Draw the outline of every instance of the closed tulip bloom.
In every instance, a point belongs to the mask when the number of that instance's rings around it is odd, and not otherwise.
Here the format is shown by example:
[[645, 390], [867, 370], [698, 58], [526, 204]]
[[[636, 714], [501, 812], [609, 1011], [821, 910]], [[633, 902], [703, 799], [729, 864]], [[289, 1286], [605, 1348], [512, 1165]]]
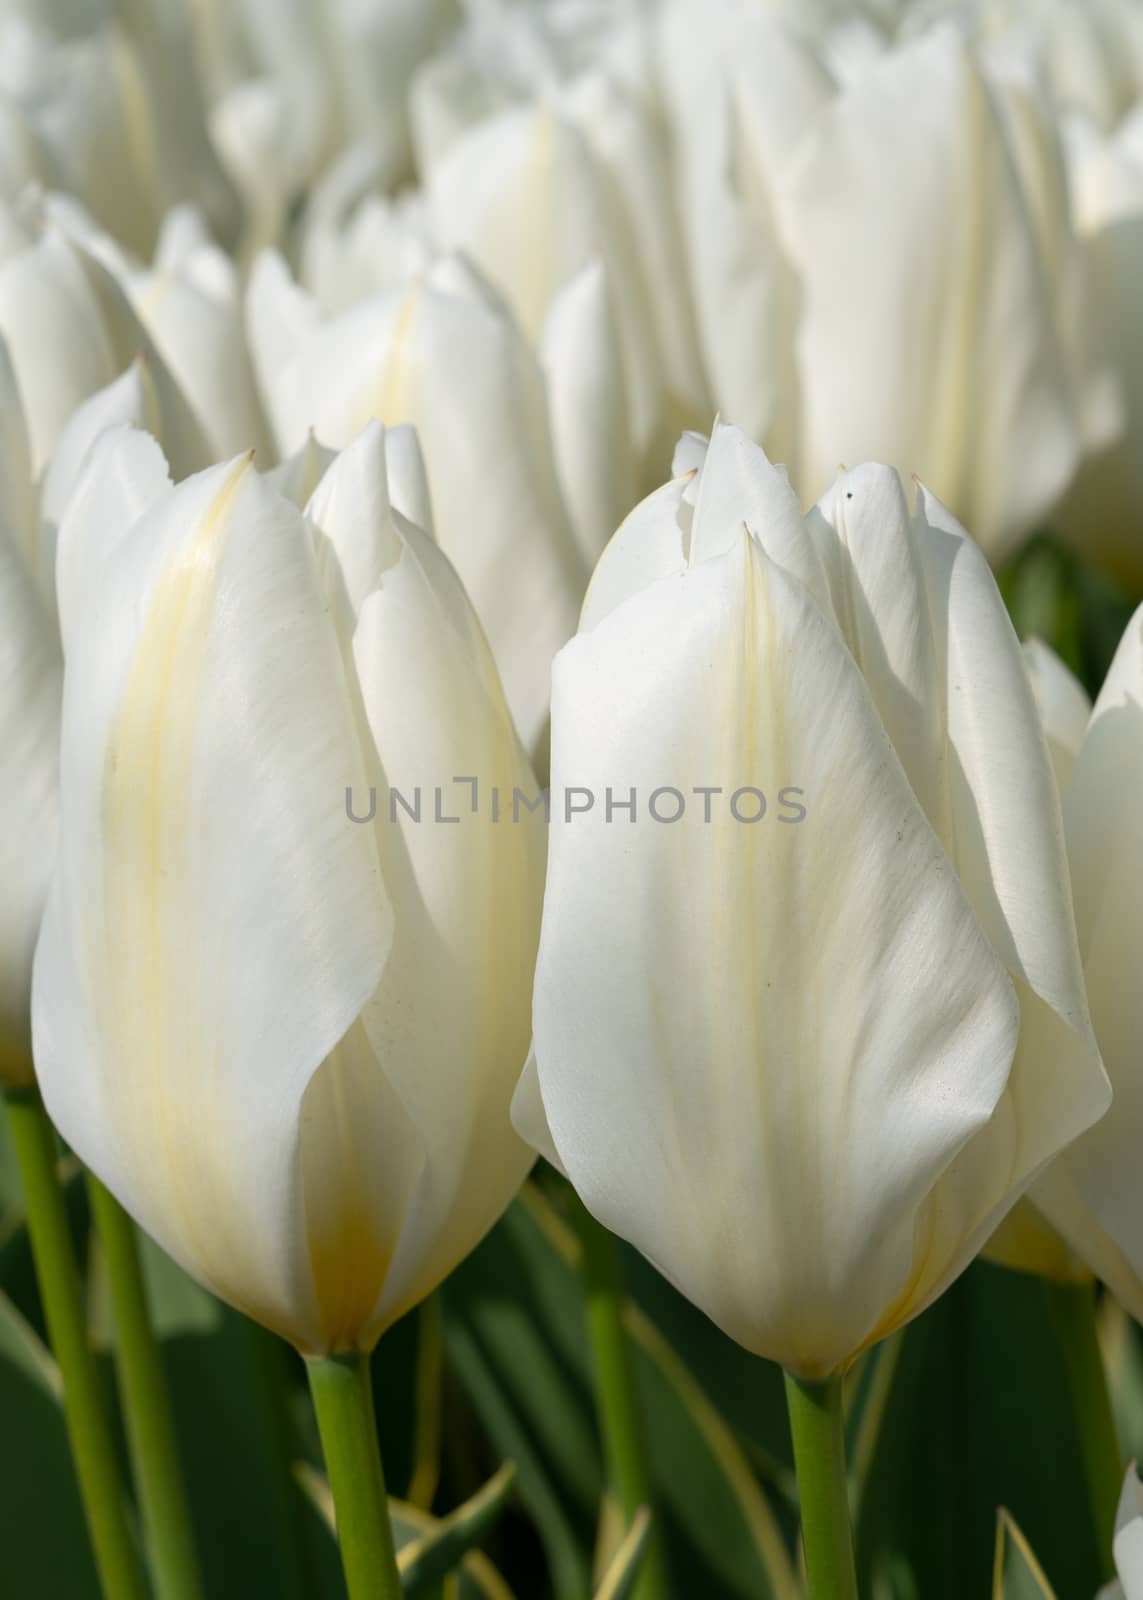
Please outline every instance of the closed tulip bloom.
[[1123, 436], [1104, 451], [1085, 462], [1061, 511], [1059, 525], [1080, 552], [1136, 593], [1143, 584], [1143, 334], [1137, 312], [1138, 287], [1143, 275], [1143, 106], [1106, 138], [1092, 127], [1075, 123], [1069, 133], [1069, 169], [1077, 226], [1087, 252], [1098, 333], [1107, 357], [1121, 380], [1125, 423]]
[[125, 269], [121, 282], [130, 301], [188, 400], [212, 455], [220, 458], [251, 447], [263, 455], [269, 452], [269, 431], [258, 396], [245, 336], [241, 291], [234, 262], [209, 239], [200, 214], [187, 206], [169, 213], [162, 223], [156, 254], [150, 270]]
[[94, 443], [107, 428], [129, 421], [158, 425], [157, 408], [144, 364], [138, 363], [106, 390], [84, 402], [64, 429], [38, 490], [33, 478], [29, 441], [15, 376], [4, 344], [0, 340], [0, 865], [6, 889], [0, 900], [0, 1085], [32, 1080], [30, 997], [33, 954], [55, 856], [58, 821], [58, 752], [64, 651], [58, 612], [84, 604], [83, 585], [97, 569], [100, 545], [107, 547], [111, 530], [96, 528], [96, 538], [83, 540], [78, 562], [64, 563], [82, 570], [81, 584], [69, 583], [65, 606], [56, 599], [56, 549], [61, 508], [71, 503]]
[[937, 16], [952, 14], [992, 51], [1023, 54], [1034, 60], [1061, 106], [1084, 115], [1105, 129], [1113, 127], [1143, 90], [1143, 18], [1133, 0], [1090, 0], [1079, 6], [1068, 0], [968, 0], [923, 0], [905, 10], [901, 20], [906, 30], [928, 26]]
[[[121, 29], [108, 24], [61, 39], [35, 18], [8, 13], [0, 26], [0, 88], [12, 112], [20, 116], [33, 160], [28, 175], [75, 196], [128, 247], [146, 252], [152, 245], [159, 211], [158, 154], [152, 105], [140, 55]], [[10, 189], [5, 198], [15, 200], [19, 191]]]
[[55, 851], [58, 805], [58, 753], [62, 658], [49, 601], [39, 580], [34, 525], [13, 516], [13, 476], [19, 474], [21, 445], [26, 476], [29, 472], [26, 442], [10, 367], [0, 345], [0, 407], [3, 419], [4, 514], [0, 515], [0, 867], [5, 887], [0, 900], [0, 1086], [32, 1080], [29, 1004], [33, 953]]
[[100, 441], [104, 501], [89, 480], [90, 523], [113, 520], [128, 483], [147, 505], [116, 546], [69, 646], [63, 718], [61, 849], [35, 969], [34, 1021], [37, 1067], [48, 1110], [78, 1154], [171, 1254], [211, 1289], [311, 1354], [370, 1346], [385, 1328], [435, 1286], [493, 1223], [524, 1176], [530, 1157], [509, 1124], [508, 1103], [530, 1037], [529, 990], [545, 859], [542, 822], [493, 823], [489, 790], [534, 798], [534, 781], [510, 720], [488, 649], [456, 577], [434, 543], [389, 506], [384, 432], [371, 426], [329, 466], [303, 516], [241, 457], [170, 488], [152, 440], [129, 431]]
[[209, 457], [201, 429], [157, 349], [105, 263], [98, 258], [100, 235], [78, 210], [28, 196], [0, 215], [0, 332], [7, 344], [27, 424], [34, 476], [41, 474], [63, 431], [79, 404], [114, 381], [141, 354], [147, 356], [163, 418], [164, 440], [179, 476], [199, 468]]
[[445, 259], [405, 286], [368, 299], [335, 317], [323, 318], [313, 300], [294, 284], [282, 259], [267, 253], [256, 266], [248, 293], [248, 325], [255, 368], [279, 449], [288, 456], [304, 445], [311, 429], [323, 445], [341, 448], [373, 417], [385, 424], [413, 423], [423, 448], [439, 543], [456, 567], [488, 636], [519, 731], [530, 751], [542, 744], [547, 718], [551, 659], [573, 631], [587, 569], [560, 496], [548, 425], [542, 373], [501, 302], [461, 261]]
[[435, 235], [443, 248], [465, 251], [506, 296], [528, 338], [537, 345], [556, 296], [594, 258], [601, 260], [613, 300], [636, 460], [646, 482], [660, 482], [676, 432], [709, 414], [704, 387], [694, 380], [701, 367], [682, 263], [681, 238], [674, 213], [665, 148], [648, 111], [638, 98], [603, 73], [588, 74], [536, 103], [512, 106], [481, 122], [454, 140], [425, 177]]
[[[986, 71], [956, 28], [945, 24], [885, 56], [840, 92], [789, 168], [780, 203], [782, 226], [800, 282], [801, 480], [807, 495], [818, 494], [839, 461], [878, 457], [925, 478], [995, 560], [1009, 554], [1060, 501], [1085, 453], [1110, 441], [1121, 424], [1113, 393], [1094, 359], [1084, 297], [1074, 278], [1085, 269], [1067, 213], [1058, 136], [1051, 119], [1030, 105], [1026, 85]], [[893, 248], [868, 248], [859, 241], [893, 239]]]
[[557, 658], [553, 678], [553, 825], [534, 1005], [535, 1061], [517, 1091], [517, 1124], [562, 1166], [598, 1220], [631, 1241], [735, 1340], [810, 1379], [832, 1375], [932, 1301], [964, 1267], [1046, 1161], [1104, 1112], [1110, 1095], [1086, 1012], [1054, 781], [1018, 645], [981, 551], [925, 489], [911, 511], [896, 472], [876, 465], [850, 471], [805, 519], [783, 474], [735, 428], [719, 428], [699, 471], [657, 490], [623, 524], [594, 574], [578, 636]]

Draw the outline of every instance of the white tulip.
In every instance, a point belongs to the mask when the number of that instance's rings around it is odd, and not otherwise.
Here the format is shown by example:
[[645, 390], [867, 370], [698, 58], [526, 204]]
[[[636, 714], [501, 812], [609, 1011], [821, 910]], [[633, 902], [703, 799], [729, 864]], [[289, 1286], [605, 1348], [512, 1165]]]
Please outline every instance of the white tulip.
[[669, 483], [635, 510], [608, 547], [590, 587], [578, 637], [557, 657], [552, 687], [552, 839], [534, 1005], [535, 1067], [524, 1073], [515, 1106], [518, 1127], [558, 1160], [596, 1217], [637, 1247], [738, 1342], [810, 1378], [833, 1374], [934, 1300], [971, 1258], [1044, 1164], [1106, 1110], [1110, 1094], [1086, 1013], [1054, 778], [1017, 642], [981, 551], [923, 488], [911, 513], [896, 472], [876, 465], [850, 471], [804, 520], [786, 477], [734, 428], [718, 429], [699, 474]]
[[[63, 431], [37, 496], [19, 390], [5, 344], [0, 340], [0, 866], [6, 887], [0, 902], [0, 1084], [31, 1080], [30, 992], [33, 953], [55, 855], [58, 814], [58, 756], [63, 655], [55, 585], [60, 581], [59, 612], [69, 618], [81, 609], [116, 530], [101, 519], [99, 506], [89, 520], [83, 513], [83, 478], [92, 447], [106, 430], [129, 420], [159, 425], [157, 405], [147, 371], [141, 362], [81, 406]], [[57, 524], [66, 505], [73, 519], [58, 530], [66, 552], [56, 571]]]
[[906, 31], [924, 29], [937, 17], [950, 13], [993, 53], [1024, 56], [1046, 79], [1058, 103], [1110, 130], [1143, 91], [1143, 18], [1134, 0], [1087, 0], [1078, 5], [1067, 0], [947, 0], [924, 0], [905, 9], [902, 20]]
[[439, 543], [459, 571], [491, 643], [518, 727], [529, 749], [537, 749], [547, 720], [550, 660], [573, 631], [586, 571], [561, 499], [552, 458], [542, 377], [538, 365], [503, 308], [461, 263], [444, 260], [410, 286], [363, 302], [335, 318], [323, 321], [314, 302], [293, 284], [281, 259], [267, 254], [257, 264], [248, 293], [248, 327], [255, 368], [279, 449], [288, 455], [302, 446], [312, 428], [323, 445], [341, 448], [369, 420], [415, 424], [424, 453]]
[[62, 658], [49, 599], [40, 580], [29, 454], [17, 390], [6, 350], [0, 342], [0, 868], [6, 889], [0, 899], [0, 1085], [30, 1081], [32, 1070], [29, 1000], [33, 954], [54, 854], [57, 823], [59, 709], [62, 678]]
[[956, 28], [946, 25], [887, 55], [840, 93], [813, 131], [787, 176], [782, 197], [783, 230], [800, 277], [801, 483], [807, 493], [817, 493], [841, 460], [879, 457], [922, 476], [975, 534], [993, 560], [1004, 556], [1054, 508], [1087, 449], [1106, 442], [1120, 422], [1105, 384], [1093, 379], [1083, 328], [1076, 328], [1074, 242], [1066, 215], [1046, 216], [1030, 178], [1047, 187], [1060, 160], [1051, 123], [1017, 103], [1013, 85], [989, 80]]
[[549, 310], [542, 335], [540, 357], [546, 380], [555, 462], [563, 497], [589, 568], [594, 565], [614, 530], [637, 498], [638, 463], [632, 441], [614, 313], [602, 264], [593, 260], [557, 294]]
[[[545, 842], [541, 817], [493, 823], [490, 790], [534, 798], [534, 781], [513, 728], [486, 643], [455, 575], [433, 542], [389, 507], [384, 437], [374, 424], [330, 465], [303, 516], [241, 458], [162, 491], [122, 534], [69, 645], [63, 716], [61, 849], [34, 970], [36, 1068], [49, 1112], [82, 1159], [174, 1257], [211, 1289], [310, 1353], [369, 1347], [383, 1330], [434, 1287], [492, 1224], [525, 1175], [530, 1155], [511, 1130], [507, 1106], [530, 1036], [530, 976], [538, 931]], [[89, 463], [113, 506], [129, 483], [149, 499], [155, 447], [143, 434], [105, 435]], [[435, 785], [454, 824], [433, 823]], [[409, 812], [418, 788], [426, 798], [419, 822]]]
[[196, 469], [209, 457], [199, 426], [151, 338], [128, 303], [111, 272], [59, 211], [27, 198], [26, 203], [0, 213], [0, 334], [7, 343], [28, 427], [34, 475], [39, 476], [57, 445], [61, 432], [80, 403], [115, 380], [142, 353], [148, 360], [163, 421], [163, 435], [179, 476]]
[[1087, 696], [1043, 644], [1031, 647], [1031, 678], [1064, 793], [1064, 819], [1080, 949], [1094, 1030], [1114, 1092], [1112, 1110], [1058, 1158], [1031, 1191], [1029, 1198], [1076, 1255], [1110, 1287], [1138, 1320], [1143, 1320], [1143, 1233], [1139, 1213], [1138, 1151], [1143, 1140], [1143, 1076], [1138, 1069], [1143, 1013], [1137, 978], [1143, 951], [1137, 891], [1138, 874], [1143, 867], [1143, 830], [1139, 822], [1138, 796], [1143, 776], [1143, 616], [1141, 609], [1129, 624], [1090, 718], [1084, 716]]
[[[102, 224], [130, 248], [146, 251], [152, 245], [160, 204], [157, 146], [152, 104], [139, 53], [120, 29], [105, 24], [88, 33], [65, 38], [17, 15], [5, 18], [0, 26], [0, 89], [22, 117], [30, 147], [24, 174], [75, 195]], [[4, 197], [13, 202], [20, 191], [9, 187]]]
[[245, 337], [242, 299], [237, 272], [231, 259], [210, 240], [200, 215], [187, 207], [169, 213], [162, 224], [155, 258], [150, 271], [128, 271], [124, 287], [138, 315], [190, 403], [213, 457], [223, 457], [251, 447], [264, 456], [269, 450], [269, 432], [258, 396]]
[[1143, 337], [1137, 312], [1139, 284], [1143, 275], [1143, 111], [1140, 107], [1107, 139], [1092, 128], [1075, 122], [1069, 130], [1070, 174], [1077, 225], [1087, 252], [1092, 285], [1091, 296], [1105, 355], [1120, 377], [1124, 401], [1125, 429], [1122, 439], [1084, 464], [1060, 513], [1060, 526], [1080, 551], [1134, 591], [1143, 583]]
[[536, 104], [513, 106], [479, 123], [455, 139], [427, 173], [426, 184], [434, 234], [442, 248], [463, 250], [506, 296], [529, 340], [537, 346], [555, 299], [592, 259], [601, 260], [613, 303], [633, 440], [640, 472], [660, 479], [676, 432], [710, 415], [685, 279], [680, 272], [682, 253], [664, 146], [646, 106], [621, 85], [598, 72], [580, 78]]
[[[230, 35], [225, 48], [241, 54], [238, 77], [249, 85], [256, 82], [281, 109], [279, 169], [293, 174], [299, 185], [312, 181], [346, 141], [366, 137], [384, 163], [391, 182], [407, 175], [412, 164], [406, 92], [412, 72], [436, 44], [455, 13], [454, 0], [388, 0], [384, 6], [346, 0], [237, 0], [225, 25]], [[226, 152], [232, 167], [244, 165], [233, 142]], [[227, 86], [229, 98], [236, 86], [232, 79]]]

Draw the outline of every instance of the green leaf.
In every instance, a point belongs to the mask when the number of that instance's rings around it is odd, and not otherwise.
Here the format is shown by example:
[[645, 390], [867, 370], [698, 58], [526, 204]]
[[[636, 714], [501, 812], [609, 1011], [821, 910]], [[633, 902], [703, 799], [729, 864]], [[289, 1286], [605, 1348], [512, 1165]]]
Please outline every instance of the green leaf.
[[[680, 1592], [758, 1600], [789, 1600], [800, 1593], [782, 1531], [733, 1431], [673, 1345], [641, 1306], [628, 1302], [625, 1318], [633, 1343], [655, 1493], [670, 1565]], [[578, 1356], [585, 1383], [589, 1380], [578, 1273], [578, 1240], [539, 1187], [530, 1183], [505, 1219], [524, 1261], [524, 1283], [537, 1278], [542, 1257], [550, 1257], [543, 1277], [551, 1294], [555, 1289], [559, 1262], [559, 1328], [578, 1334]], [[760, 1385], [768, 1383], [772, 1370], [768, 1363], [746, 1358]]]
[[93, 1564], [71, 1459], [62, 1406], [62, 1387], [55, 1361], [39, 1335], [7, 1295], [0, 1293], [0, 1587], [5, 1595], [34, 1597], [38, 1600], [99, 1600], [100, 1590]]
[[485, 1486], [461, 1506], [433, 1524], [431, 1529], [401, 1549], [399, 1563], [404, 1595], [422, 1600], [434, 1583], [454, 1569], [465, 1554], [482, 1540], [503, 1509], [516, 1475], [515, 1463], [506, 1462]]
[[595, 1600], [627, 1600], [633, 1591], [639, 1572], [651, 1523], [649, 1508], [641, 1507], [610, 1564], [596, 1593]]
[[[462, 1553], [457, 1570], [444, 1581], [437, 1575], [435, 1589], [417, 1589], [422, 1599], [431, 1594], [434, 1600], [514, 1600], [512, 1593], [494, 1566], [482, 1552], [469, 1549]], [[407, 1552], [432, 1543], [447, 1519], [437, 1520], [419, 1508], [391, 1496], [387, 1503], [399, 1560]], [[335, 1519], [333, 1499], [326, 1476], [309, 1462], [300, 1461], [295, 1464], [296, 1479], [307, 1499], [320, 1516], [331, 1535], [335, 1534]], [[497, 1491], [500, 1506], [511, 1483], [511, 1464], [506, 1464], [507, 1471], [504, 1483], [497, 1482], [504, 1474], [504, 1468], [484, 1489]], [[404, 1564], [400, 1562], [405, 1580]]]
[[1007, 1511], [1001, 1507], [997, 1519], [995, 1557], [993, 1575], [992, 1600], [1055, 1600], [1055, 1595], [1025, 1538]]
[[500, 1373], [463, 1317], [454, 1315], [446, 1320], [446, 1351], [449, 1362], [471, 1402], [496, 1451], [512, 1458], [517, 1464], [519, 1495], [535, 1526], [544, 1547], [557, 1600], [579, 1600], [588, 1590], [590, 1559], [586, 1538], [578, 1531], [553, 1480], [552, 1468], [542, 1449], [534, 1442], [529, 1419], [502, 1381]]
[[889, 1395], [856, 1512], [860, 1592], [950, 1600], [986, 1593], [994, 1564], [996, 1507], [1006, 1505], [1034, 1548], [1049, 1580], [1061, 1595], [1093, 1596], [1100, 1586], [1102, 1568], [1066, 1368], [1045, 1285], [1039, 1278], [978, 1261], [920, 1318], [904, 1330]]
[[[187, 1275], [142, 1229], [137, 1229], [148, 1306], [153, 1327], [160, 1340], [195, 1334], [205, 1335], [219, 1331], [224, 1310], [218, 1300]], [[92, 1232], [88, 1269], [88, 1315], [92, 1341], [101, 1349], [114, 1349], [115, 1333], [108, 1278], [98, 1233]]]

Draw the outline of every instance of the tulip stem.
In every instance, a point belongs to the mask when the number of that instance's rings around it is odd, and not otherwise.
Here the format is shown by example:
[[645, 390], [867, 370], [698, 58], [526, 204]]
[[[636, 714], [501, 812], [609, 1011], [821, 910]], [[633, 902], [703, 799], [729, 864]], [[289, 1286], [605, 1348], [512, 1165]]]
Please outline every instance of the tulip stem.
[[816, 1383], [785, 1373], [786, 1394], [795, 1459], [805, 1559], [811, 1600], [857, 1600], [857, 1586], [846, 1478], [842, 1379], [832, 1378]]
[[86, 1330], [82, 1282], [70, 1231], [63, 1188], [59, 1179], [56, 1136], [37, 1089], [29, 1088], [7, 1092], [9, 1124], [23, 1182], [29, 1236], [49, 1339], [63, 1381], [66, 1419], [72, 1454], [102, 1590], [109, 1600], [146, 1600], [148, 1589], [141, 1561], [128, 1522], [127, 1506], [101, 1376]]
[[99, 1180], [88, 1174], [88, 1195], [108, 1272], [117, 1343], [117, 1366], [132, 1463], [158, 1600], [201, 1600], [203, 1589], [160, 1346], [150, 1320], [137, 1235], [133, 1221]]
[[1098, 1340], [1094, 1284], [1044, 1283], [1066, 1370], [1084, 1470], [1098, 1545], [1102, 1580], [1115, 1577], [1112, 1547], [1115, 1517], [1125, 1465], [1118, 1438], [1107, 1378]]
[[400, 1600], [402, 1589], [397, 1563], [373, 1408], [369, 1356], [362, 1352], [347, 1352], [307, 1361], [307, 1370], [334, 1504], [338, 1540], [349, 1600]]
[[[653, 1503], [647, 1451], [629, 1339], [623, 1322], [624, 1290], [618, 1240], [592, 1216], [573, 1193], [574, 1220], [581, 1247], [580, 1267], [585, 1297], [589, 1339], [592, 1355], [597, 1413], [603, 1439], [609, 1483], [622, 1508], [625, 1528], [629, 1530], [639, 1510]], [[661, 1541], [653, 1523], [644, 1548], [640, 1574], [633, 1592], [634, 1600], [662, 1600], [670, 1593]]]

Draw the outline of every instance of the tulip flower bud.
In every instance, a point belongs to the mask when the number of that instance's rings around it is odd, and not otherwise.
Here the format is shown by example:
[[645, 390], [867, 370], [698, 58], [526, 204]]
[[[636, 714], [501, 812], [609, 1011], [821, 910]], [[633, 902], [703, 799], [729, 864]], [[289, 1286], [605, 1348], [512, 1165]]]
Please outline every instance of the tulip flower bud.
[[1139, 108], [1106, 140], [1094, 130], [1077, 124], [1070, 129], [1069, 169], [1078, 228], [1086, 250], [1091, 281], [1091, 301], [1104, 354], [1121, 378], [1125, 423], [1123, 438], [1084, 463], [1060, 512], [1059, 527], [1082, 553], [1135, 593], [1143, 586], [1143, 546], [1139, 532], [1143, 517], [1143, 333], [1137, 313], [1138, 286], [1143, 273], [1143, 108]]
[[[144, 485], [152, 493], [168, 480], [159, 446], [142, 434], [133, 435], [143, 456], [139, 470], [119, 482], [99, 476], [100, 493], [93, 497], [88, 472], [90, 456], [102, 434], [129, 423], [161, 430], [161, 407], [146, 361], [138, 360], [117, 380], [82, 403], [62, 431], [37, 495], [19, 392], [5, 344], [0, 340], [0, 637], [0, 866], [7, 888], [0, 900], [0, 1084], [27, 1081], [32, 1077], [30, 994], [33, 953], [55, 855], [58, 820], [58, 754], [64, 647], [72, 621], [80, 614], [123, 527], [125, 503], [134, 517], [142, 505], [131, 497]], [[160, 479], [147, 452], [161, 464]]]
[[[3, 19], [0, 52], [5, 65], [4, 90], [12, 110], [22, 118], [27, 142], [23, 173], [73, 195], [128, 248], [147, 252], [153, 243], [160, 202], [156, 131], [150, 94], [139, 52], [120, 27], [108, 24], [65, 38], [56, 37], [40, 17], [26, 20], [9, 12]], [[15, 201], [19, 190], [8, 188], [5, 198]]]
[[985, 57], [952, 22], [941, 22], [835, 77], [839, 65], [813, 33], [749, 6], [673, 0], [664, 13], [662, 63], [671, 112], [681, 131], [678, 160], [700, 327], [714, 391], [751, 432], [788, 462], [804, 502], [818, 497], [841, 461], [881, 459], [924, 477], [996, 561], [1011, 553], [1054, 510], [1086, 454], [1106, 447], [1123, 427], [1117, 385], [1095, 335], [1090, 268], [1070, 214], [1057, 116], [1030, 71]]
[[39, 549], [27, 441], [14, 378], [4, 345], [0, 340], [0, 493], [4, 509], [0, 517], [0, 870], [5, 888], [0, 898], [0, 1085], [30, 1081], [32, 1074], [29, 998], [33, 954], [54, 854], [57, 823], [59, 712], [62, 677], [62, 658], [50, 600], [39, 571]]
[[258, 397], [244, 331], [242, 302], [234, 263], [210, 241], [199, 213], [182, 207], [164, 218], [154, 262], [149, 271], [128, 270], [120, 282], [187, 399], [213, 456], [222, 457], [251, 447], [264, 456], [269, 452], [269, 432]]
[[141, 434], [107, 434], [89, 460], [87, 492], [93, 508], [132, 491], [147, 509], [121, 536], [69, 641], [63, 717], [61, 849], [34, 970], [36, 1068], [50, 1114], [84, 1161], [188, 1272], [309, 1354], [370, 1346], [384, 1329], [434, 1287], [492, 1224], [525, 1175], [530, 1155], [512, 1131], [507, 1107], [530, 1036], [530, 977], [538, 933], [545, 841], [541, 812], [497, 821], [492, 793], [535, 801], [534, 781], [508, 714], [488, 647], [456, 577], [434, 542], [390, 507], [383, 430], [372, 424], [330, 464], [303, 516], [242, 458], [154, 493], [154, 445]]
[[805, 519], [785, 478], [736, 428], [718, 428], [700, 471], [661, 488], [633, 512], [608, 547], [590, 587], [578, 636], [556, 659], [552, 681], [552, 836], [534, 1004], [535, 1063], [517, 1089], [516, 1122], [540, 1149], [551, 1149], [595, 1216], [635, 1245], [735, 1340], [809, 1378], [833, 1374], [934, 1300], [970, 1259], [1046, 1162], [1106, 1110], [1110, 1094], [1086, 1013], [1053, 775], [1017, 643], [982, 553], [925, 489], [911, 512], [895, 471], [874, 465], [850, 471]]
[[443, 259], [423, 278], [325, 321], [311, 299], [291, 282], [282, 259], [267, 253], [256, 266], [249, 289], [248, 324], [255, 368], [280, 451], [289, 454], [302, 446], [311, 427], [325, 446], [343, 447], [367, 420], [415, 424], [423, 449], [440, 545], [455, 564], [490, 640], [518, 727], [529, 750], [538, 747], [546, 724], [550, 660], [572, 632], [587, 572], [560, 497], [552, 456], [541, 371], [501, 304], [463, 263]]
[[129, 305], [110, 270], [94, 253], [102, 248], [98, 235], [77, 208], [36, 202], [30, 197], [0, 217], [0, 334], [7, 343], [27, 423], [34, 475], [40, 475], [78, 404], [114, 381], [140, 354], [147, 356], [162, 418], [164, 442], [178, 476], [196, 469], [208, 459], [207, 447], [193, 414], [152, 340]]
[[682, 253], [664, 148], [645, 106], [605, 74], [587, 74], [562, 91], [557, 100], [505, 109], [457, 137], [427, 174], [426, 186], [435, 235], [444, 248], [466, 252], [506, 296], [527, 337], [537, 346], [557, 295], [595, 258], [601, 262], [615, 307], [616, 334], [630, 419], [631, 436], [641, 477], [659, 481], [677, 429], [709, 414], [690, 302], [680, 268]]

